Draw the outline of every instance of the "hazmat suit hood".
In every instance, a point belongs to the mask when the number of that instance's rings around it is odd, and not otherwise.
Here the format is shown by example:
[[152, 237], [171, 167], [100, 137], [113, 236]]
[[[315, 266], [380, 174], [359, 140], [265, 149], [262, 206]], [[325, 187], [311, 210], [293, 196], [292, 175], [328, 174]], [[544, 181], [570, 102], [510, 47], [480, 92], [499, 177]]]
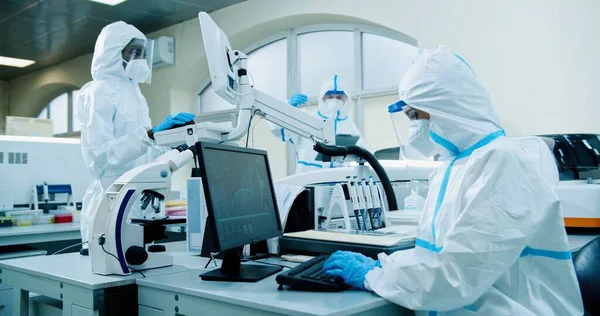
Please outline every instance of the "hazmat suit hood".
[[125, 70], [123, 66], [122, 51], [129, 42], [133, 39], [141, 39], [147, 42], [145, 35], [135, 27], [122, 21], [118, 21], [104, 27], [97, 39], [93, 56], [91, 71], [92, 76], [94, 80], [117, 79], [129, 80], [125, 73]]
[[[344, 81], [338, 79], [338, 75], [333, 75], [332, 77], [328, 77], [327, 79], [323, 81], [320, 87], [320, 92], [318, 100], [318, 115], [322, 118], [327, 119], [330, 117], [334, 118], [338, 121], [342, 121], [346, 119], [352, 108], [352, 96]], [[335, 93], [338, 92], [346, 96], [342, 106], [334, 113], [330, 113], [330, 112], [324, 100], [325, 95], [329, 92], [330, 94], [331, 92]]]
[[400, 99], [413, 108], [428, 112], [430, 114], [431, 134], [433, 140], [447, 149], [455, 155], [472, 146], [488, 135], [502, 129], [492, 105], [488, 92], [479, 81], [471, 68], [462, 58], [455, 54], [446, 46], [440, 46], [434, 50], [426, 50], [416, 58], [403, 77], [399, 86], [399, 93]]

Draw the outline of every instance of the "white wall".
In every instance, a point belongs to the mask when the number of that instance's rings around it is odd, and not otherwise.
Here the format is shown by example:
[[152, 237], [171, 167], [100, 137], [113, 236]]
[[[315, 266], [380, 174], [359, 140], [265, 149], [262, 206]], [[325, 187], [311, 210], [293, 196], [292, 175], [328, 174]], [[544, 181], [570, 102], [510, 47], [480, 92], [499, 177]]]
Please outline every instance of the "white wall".
[[593, 0], [574, 1], [546, 0], [524, 1], [470, 1], [419, 1], [417, 18], [418, 32], [414, 36], [418, 38], [422, 47], [431, 47], [438, 43], [447, 43], [469, 62], [490, 92], [498, 113], [507, 132], [513, 135], [580, 132], [600, 133], [600, 126], [595, 122], [600, 110], [592, 97], [594, 91], [600, 83], [596, 76], [600, 71], [600, 59], [592, 57], [600, 48], [597, 32], [600, 28], [600, 20], [593, 15], [600, 10], [600, 2]]
[[[592, 55], [600, 50], [600, 41], [593, 40], [600, 27], [600, 21], [591, 13], [600, 11], [600, 2], [592, 0], [573, 1], [551, 0], [534, 0], [525, 2], [516, 0], [500, 1], [457, 0], [441, 1], [378, 0], [366, 2], [359, 0], [336, 1], [298, 0], [286, 1], [284, 6], [280, 1], [253, 0], [212, 13], [216, 22], [228, 35], [234, 47], [243, 48], [254, 41], [290, 27], [333, 20], [374, 23], [406, 33], [418, 39], [420, 48], [432, 48], [439, 44], [448, 44], [468, 61], [489, 91], [505, 129], [511, 135], [518, 135], [579, 132], [600, 133], [600, 128], [594, 119], [600, 115], [600, 107], [594, 106], [593, 91], [600, 83], [596, 76], [600, 71], [600, 60]], [[163, 70], [164, 76], [174, 87], [189, 92], [184, 101], [170, 106], [194, 109], [196, 88], [207, 76], [198, 22], [193, 20], [157, 33], [172, 35], [178, 37], [178, 66]], [[167, 113], [168, 93], [149, 86], [145, 91], [149, 93], [152, 112], [159, 117]], [[337, 16], [324, 15], [334, 11]]]
[[[592, 105], [596, 101], [594, 91], [599, 84], [600, 61], [594, 54], [600, 50], [600, 41], [596, 40], [600, 22], [594, 13], [600, 11], [600, 1], [591, 0], [569, 1], [558, 0], [502, 1], [457, 0], [439, 1], [391, 0], [328, 0], [251, 0], [212, 13], [213, 18], [229, 37], [233, 47], [241, 49], [267, 36], [290, 28], [317, 23], [358, 23], [378, 25], [402, 32], [418, 39], [420, 48], [431, 48], [439, 44], [447, 44], [467, 60], [490, 92], [498, 113], [507, 132], [512, 135], [576, 132], [600, 133], [600, 127], [594, 120], [600, 116], [600, 107]], [[208, 76], [198, 21], [194, 19], [148, 35], [151, 37], [167, 35], [176, 37], [177, 60], [175, 66], [154, 70], [153, 85], [141, 87], [148, 100], [152, 121], [157, 122], [170, 112], [196, 110], [196, 96]], [[89, 79], [89, 64], [92, 56], [88, 55], [60, 65], [13, 80], [9, 84], [9, 113], [16, 115], [33, 115], [41, 100], [46, 99], [53, 81], [79, 86]], [[371, 111], [366, 107], [378, 107], [373, 113], [384, 113], [380, 108], [388, 105], [388, 99], [365, 103], [365, 111]], [[380, 121], [389, 123], [388, 118], [367, 114], [364, 126], [375, 125]], [[377, 131], [370, 130], [365, 133], [368, 139], [378, 138]], [[394, 135], [379, 134], [380, 139]], [[393, 140], [386, 139], [385, 144], [394, 144]]]

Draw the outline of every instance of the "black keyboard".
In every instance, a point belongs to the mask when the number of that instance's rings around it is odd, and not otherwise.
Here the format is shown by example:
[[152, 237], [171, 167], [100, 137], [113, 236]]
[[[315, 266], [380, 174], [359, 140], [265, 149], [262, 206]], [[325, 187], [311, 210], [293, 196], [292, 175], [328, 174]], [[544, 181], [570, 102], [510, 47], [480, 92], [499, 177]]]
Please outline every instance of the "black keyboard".
[[282, 287], [287, 286], [297, 290], [325, 292], [333, 292], [346, 290], [350, 287], [345, 284], [341, 278], [327, 275], [323, 271], [323, 264], [326, 262], [330, 255], [320, 255], [310, 260], [299, 265], [285, 272], [279, 274], [276, 278], [277, 283]]

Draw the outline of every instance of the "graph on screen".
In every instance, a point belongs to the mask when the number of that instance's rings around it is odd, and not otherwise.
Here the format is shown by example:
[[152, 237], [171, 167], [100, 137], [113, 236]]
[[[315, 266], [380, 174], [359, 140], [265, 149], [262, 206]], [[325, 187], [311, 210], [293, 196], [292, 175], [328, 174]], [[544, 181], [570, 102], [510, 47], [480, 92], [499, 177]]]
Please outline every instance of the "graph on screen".
[[266, 156], [255, 154], [214, 149], [204, 151], [204, 158], [207, 180], [212, 208], [220, 243], [222, 249], [226, 249], [231, 245], [237, 245], [242, 240], [261, 240], [261, 237], [268, 233], [279, 229], [274, 201], [266, 160]]

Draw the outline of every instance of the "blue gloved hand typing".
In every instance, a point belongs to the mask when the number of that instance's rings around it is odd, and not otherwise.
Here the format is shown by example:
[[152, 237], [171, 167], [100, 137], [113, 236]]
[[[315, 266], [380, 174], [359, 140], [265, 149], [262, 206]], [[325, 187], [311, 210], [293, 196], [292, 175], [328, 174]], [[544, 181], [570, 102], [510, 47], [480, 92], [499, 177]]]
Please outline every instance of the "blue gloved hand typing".
[[160, 124], [152, 128], [152, 132], [155, 133], [162, 131], [167, 130], [177, 125], [183, 125], [190, 122], [195, 119], [195, 114], [183, 112], [167, 116]]
[[352, 287], [360, 289], [365, 289], [364, 283], [366, 274], [374, 268], [381, 266], [378, 260], [377, 261], [358, 253], [346, 251], [335, 251], [325, 263], [323, 266], [323, 270], [326, 274], [339, 277], [343, 279], [345, 283]]
[[291, 106], [297, 107], [301, 104], [305, 103], [308, 101], [308, 97], [306, 95], [302, 94], [293, 94], [288, 101], [288, 104], [293, 105]]

